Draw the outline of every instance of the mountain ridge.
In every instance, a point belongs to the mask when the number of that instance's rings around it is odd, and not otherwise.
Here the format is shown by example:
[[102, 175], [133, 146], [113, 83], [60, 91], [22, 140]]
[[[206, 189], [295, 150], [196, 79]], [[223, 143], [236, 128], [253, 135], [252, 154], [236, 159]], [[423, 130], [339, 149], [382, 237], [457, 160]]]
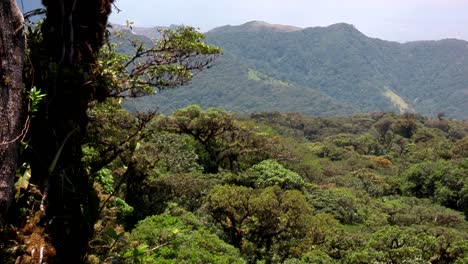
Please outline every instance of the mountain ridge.
[[[463, 119], [468, 116], [468, 96], [466, 92], [468, 81], [468, 42], [463, 40], [449, 39], [434, 41], [421, 41], [402, 43], [367, 37], [352, 25], [343, 22], [325, 27], [296, 28], [285, 31], [283, 26], [254, 21], [237, 26], [225, 26], [206, 32], [206, 41], [224, 49], [225, 53], [210, 70], [196, 76], [191, 85], [162, 93], [158, 96], [137, 101], [140, 106], [133, 104], [133, 109], [146, 110], [157, 105], [164, 109], [169, 105], [163, 101], [170, 101], [175, 107], [182, 107], [192, 103], [199, 104], [204, 107], [220, 107], [227, 110], [248, 112], [257, 111], [281, 111], [298, 112], [315, 115], [351, 114], [359, 112], [393, 111], [397, 112], [414, 110], [423, 114], [433, 116], [440, 112], [445, 112], [449, 116]], [[267, 82], [248, 78], [252, 72], [267, 76], [271, 80]], [[347, 111], [337, 111], [338, 106], [346, 106]], [[285, 90], [290, 89], [296, 97], [289, 96]], [[285, 88], [283, 84], [288, 83], [290, 88]], [[307, 108], [307, 101], [312, 106]], [[299, 91], [303, 91], [302, 99]], [[258, 104], [252, 99], [257, 98]]]
[[[258, 27], [278, 29], [278, 28], [289, 29], [290, 32], [297, 31], [320, 29], [324, 29], [338, 27], [344, 27], [351, 28], [355, 30], [369, 38], [374, 39], [402, 44], [411, 43], [439, 41], [452, 41], [450, 40], [468, 42], [468, 40], [452, 37], [440, 39], [427, 39], [408, 41], [403, 41], [388, 40], [377, 37], [371, 37], [366, 35], [355, 27], [355, 25], [344, 22], [339, 22], [324, 26], [313, 26], [301, 27], [293, 25], [272, 23], [267, 22], [259, 20], [253, 20], [237, 25], [231, 25], [229, 24], [215, 27], [202, 33], [214, 32], [228, 28], [235, 28], [249, 26], [253, 25]], [[143, 35], [150, 38], [154, 33], [149, 31], [154, 29], [155, 30], [162, 28], [174, 28], [178, 26], [178, 25], [173, 24], [168, 26], [140, 26], [136, 25], [132, 26], [136, 34]], [[117, 26], [119, 29], [127, 27], [127, 26], [116, 23], [112, 23], [113, 26]]]

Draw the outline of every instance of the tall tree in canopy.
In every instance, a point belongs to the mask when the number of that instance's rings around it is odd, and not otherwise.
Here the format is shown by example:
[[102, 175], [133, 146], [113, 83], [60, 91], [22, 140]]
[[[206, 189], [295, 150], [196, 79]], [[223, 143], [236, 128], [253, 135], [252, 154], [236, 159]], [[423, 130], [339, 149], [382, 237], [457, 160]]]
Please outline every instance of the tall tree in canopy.
[[46, 223], [46, 233], [50, 235], [57, 254], [55, 261], [59, 263], [81, 263], [85, 254], [88, 240], [93, 229], [92, 190], [89, 186], [89, 181], [81, 162], [82, 156], [81, 146], [85, 135], [88, 119], [86, 112], [89, 103], [93, 97], [93, 89], [90, 77], [96, 62], [98, 52], [104, 43], [108, 16], [110, 15], [113, 0], [92, 0], [88, 1], [68, 0], [42, 0], [43, 4], [46, 8], [46, 16], [41, 29], [43, 38], [35, 43], [31, 43], [31, 58], [34, 71], [34, 84], [47, 95], [31, 124], [29, 143], [30, 147], [27, 157], [31, 165], [32, 176], [31, 182], [38, 186], [42, 195], [42, 217]]

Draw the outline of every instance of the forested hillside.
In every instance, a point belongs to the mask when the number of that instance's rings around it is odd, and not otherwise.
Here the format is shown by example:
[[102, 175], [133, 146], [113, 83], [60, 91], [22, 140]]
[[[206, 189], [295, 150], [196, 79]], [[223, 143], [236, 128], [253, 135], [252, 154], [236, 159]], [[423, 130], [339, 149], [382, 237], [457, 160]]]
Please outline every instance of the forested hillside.
[[169, 111], [195, 103], [207, 107], [220, 107], [226, 110], [245, 113], [259, 111], [286, 111], [325, 116], [349, 114], [369, 111], [418, 112], [431, 117], [443, 112], [448, 116], [465, 120], [468, 115], [468, 42], [452, 39], [403, 43], [391, 42], [367, 37], [351, 25], [342, 23], [326, 27], [302, 28], [268, 24], [261, 22], [251, 22], [240, 26], [226, 26], [214, 29], [206, 34], [207, 42], [223, 48], [224, 54], [210, 70], [195, 77], [192, 84], [184, 88], [162, 93], [153, 97], [139, 99], [136, 103], [126, 104], [129, 109], [138, 110], [159, 109]]

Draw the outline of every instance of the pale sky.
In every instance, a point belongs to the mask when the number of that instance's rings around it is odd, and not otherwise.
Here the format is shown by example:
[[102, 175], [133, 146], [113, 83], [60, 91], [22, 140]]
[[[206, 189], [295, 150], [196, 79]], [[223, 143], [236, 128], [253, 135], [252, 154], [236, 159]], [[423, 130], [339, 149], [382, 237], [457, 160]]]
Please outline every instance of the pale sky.
[[197, 27], [204, 31], [223, 25], [237, 25], [254, 20], [258, 20], [276, 24], [284, 24], [304, 27], [325, 26], [340, 22], [352, 24], [367, 36], [396, 41], [430, 40], [448, 38], [455, 38], [468, 40], [468, 0], [238, 0], [234, 1], [216, 0], [116, 0], [116, 6], [122, 10], [119, 14], [115, 9], [109, 20], [114, 23], [125, 24], [126, 20], [133, 21], [138, 26], [168, 26], [172, 24], [183, 24]]
[[[417, 40], [436, 40], [446, 38], [455, 38], [468, 40], [468, 0], [237, 0], [233, 1], [221, 0], [116, 0], [116, 6], [122, 10], [119, 14], [115, 9], [109, 20], [114, 23], [125, 24], [126, 20], [133, 21], [138, 26], [168, 26], [172, 24], [183, 24], [198, 27], [203, 31], [207, 31], [215, 27], [226, 25], [236, 25], [255, 20], [264, 21], [270, 23], [292, 25], [302, 27], [327, 26], [331, 24], [342, 22], [352, 24], [359, 30], [367, 36], [402, 42]], [[40, 0], [17, 0], [26, 11], [40, 6]]]

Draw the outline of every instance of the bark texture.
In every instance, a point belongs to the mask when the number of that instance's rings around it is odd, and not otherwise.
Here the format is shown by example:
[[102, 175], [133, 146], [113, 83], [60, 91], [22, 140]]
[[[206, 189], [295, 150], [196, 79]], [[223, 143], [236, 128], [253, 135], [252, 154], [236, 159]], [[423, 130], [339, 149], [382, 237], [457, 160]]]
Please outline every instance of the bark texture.
[[46, 56], [38, 56], [33, 63], [35, 70], [35, 83], [48, 95], [32, 123], [29, 159], [31, 163], [32, 176], [31, 181], [40, 187], [45, 201], [45, 222], [47, 231], [50, 235], [57, 254], [54, 261], [58, 263], [82, 263], [85, 255], [88, 241], [93, 231], [94, 218], [92, 204], [93, 190], [90, 186], [88, 176], [83, 168], [81, 147], [86, 131], [88, 120], [86, 111], [92, 96], [92, 90], [89, 86], [89, 76], [99, 50], [103, 43], [108, 16], [111, 11], [112, 0], [42, 0], [47, 11], [46, 18], [42, 27], [43, 41], [37, 53], [45, 53]]
[[23, 88], [22, 75], [25, 52], [25, 39], [23, 25], [23, 17], [17, 5], [15, 0], [0, 0], [0, 222], [4, 221], [6, 217], [6, 213], [11, 202], [13, 187], [17, 165], [19, 145], [22, 135], [23, 130], [21, 117], [23, 113]]

